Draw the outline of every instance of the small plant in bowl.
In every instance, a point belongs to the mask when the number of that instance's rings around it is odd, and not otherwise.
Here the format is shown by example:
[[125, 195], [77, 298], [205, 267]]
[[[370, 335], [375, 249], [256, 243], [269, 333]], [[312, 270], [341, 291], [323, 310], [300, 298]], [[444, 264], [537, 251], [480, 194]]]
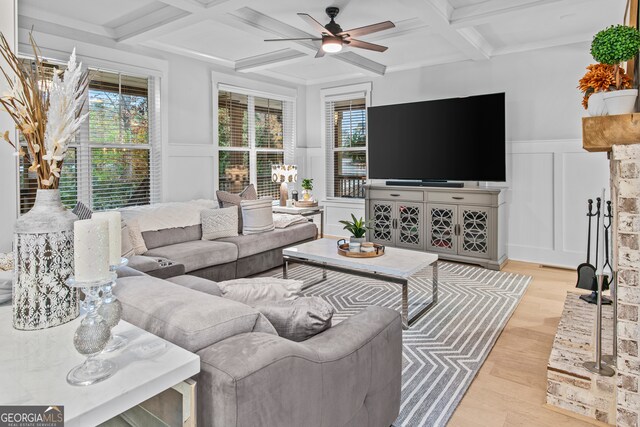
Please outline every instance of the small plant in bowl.
[[307, 178], [306, 178], [302, 180], [301, 186], [303, 190], [302, 192], [303, 200], [307, 201], [307, 200], [311, 199], [311, 192], [313, 189], [313, 179]]
[[604, 94], [603, 97], [609, 114], [624, 114], [633, 112], [638, 92], [638, 89], [625, 89], [623, 76], [624, 72], [620, 66], [621, 63], [632, 60], [637, 55], [640, 48], [640, 32], [635, 28], [623, 25], [615, 25], [607, 28], [599, 32], [595, 35], [591, 45], [591, 53], [594, 59], [602, 64], [613, 66], [614, 84], [612, 90]]
[[362, 217], [358, 220], [352, 213], [351, 216], [353, 221], [345, 220], [340, 220], [339, 222], [344, 225], [343, 229], [349, 231], [351, 234], [350, 240], [350, 244], [356, 243], [360, 244], [366, 241], [365, 235], [367, 230], [372, 228], [370, 225], [370, 221], [365, 221]]

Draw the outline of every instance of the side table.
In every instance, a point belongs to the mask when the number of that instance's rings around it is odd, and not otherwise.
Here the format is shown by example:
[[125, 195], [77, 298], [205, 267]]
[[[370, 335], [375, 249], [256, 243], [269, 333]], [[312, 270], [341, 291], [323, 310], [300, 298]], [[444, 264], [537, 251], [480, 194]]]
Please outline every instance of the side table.
[[293, 207], [285, 207], [277, 205], [273, 205], [272, 212], [277, 213], [283, 213], [296, 215], [300, 215], [304, 217], [311, 217], [316, 215], [320, 215], [320, 230], [319, 237], [323, 239], [324, 233], [324, 208], [320, 206], [316, 207], [307, 208]]
[[197, 374], [200, 370], [200, 357], [122, 320], [113, 331], [127, 337], [130, 343], [121, 350], [101, 356], [118, 364], [118, 371], [108, 380], [86, 387], [71, 386], [66, 381], [66, 375], [70, 369], [85, 360], [73, 347], [73, 336], [80, 319], [53, 328], [36, 331], [20, 331], [13, 329], [11, 305], [0, 306], [0, 383], [0, 405], [63, 405], [66, 427], [98, 425], [173, 387]]

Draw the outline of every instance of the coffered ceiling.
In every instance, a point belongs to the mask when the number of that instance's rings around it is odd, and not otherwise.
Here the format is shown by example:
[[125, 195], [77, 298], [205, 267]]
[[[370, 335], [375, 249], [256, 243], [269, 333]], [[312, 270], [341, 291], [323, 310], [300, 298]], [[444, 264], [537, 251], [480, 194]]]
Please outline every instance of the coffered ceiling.
[[[300, 84], [310, 84], [371, 75], [376, 76], [404, 69], [462, 61], [487, 61], [497, 55], [587, 41], [599, 30], [623, 20], [625, 0], [327, 0], [327, 4], [314, 0], [19, 0], [19, 27], [75, 38], [109, 46], [121, 46], [160, 50], [203, 60], [244, 73], [256, 73]], [[319, 36], [295, 13], [306, 12], [325, 25], [329, 20], [324, 11], [327, 6], [337, 6], [341, 10], [336, 20], [345, 30], [388, 20], [394, 22], [395, 28], [362, 37], [362, 40], [388, 46], [388, 50], [382, 53], [346, 47], [342, 52], [315, 59], [319, 41], [263, 42], [267, 38], [314, 37]]]

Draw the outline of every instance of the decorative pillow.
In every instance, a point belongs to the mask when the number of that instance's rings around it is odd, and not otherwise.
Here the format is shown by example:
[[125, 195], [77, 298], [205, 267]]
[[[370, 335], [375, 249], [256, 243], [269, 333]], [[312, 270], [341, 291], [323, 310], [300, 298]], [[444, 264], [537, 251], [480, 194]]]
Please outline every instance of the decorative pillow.
[[147, 252], [147, 248], [144, 241], [138, 222], [134, 218], [122, 223], [124, 224], [121, 231], [122, 249], [122, 256], [127, 257], [134, 255], [141, 255]]
[[238, 209], [234, 206], [227, 208], [203, 210], [201, 213], [202, 231], [202, 240], [212, 240], [224, 237], [238, 236]]
[[236, 279], [217, 283], [223, 297], [231, 299], [252, 306], [276, 301], [291, 300], [298, 298], [303, 285], [302, 281], [287, 279], [268, 278], [260, 278]]
[[243, 226], [243, 219], [241, 213], [241, 207], [240, 205], [242, 200], [257, 200], [257, 193], [252, 183], [239, 194], [235, 194], [220, 190], [216, 191], [216, 195], [220, 208], [225, 208], [234, 206], [237, 207], [238, 215], [238, 232], [241, 233]]
[[81, 202], [77, 202], [76, 206], [72, 209], [72, 213], [74, 213], [81, 220], [89, 219], [92, 217], [92, 213], [93, 213], [91, 209]]
[[243, 220], [242, 231], [243, 235], [263, 233], [274, 230], [274, 225], [272, 209], [272, 199], [261, 199], [259, 200], [245, 200], [241, 201], [241, 207]]
[[264, 315], [274, 327], [280, 336], [287, 339], [298, 342], [303, 341], [331, 327], [332, 323], [332, 317], [335, 311], [333, 306], [318, 296], [301, 297], [294, 300], [278, 301], [266, 304], [261, 304], [254, 307]]
[[12, 285], [13, 281], [14, 273], [13, 271], [0, 271], [0, 304], [7, 302], [12, 300], [12, 291], [13, 287]]

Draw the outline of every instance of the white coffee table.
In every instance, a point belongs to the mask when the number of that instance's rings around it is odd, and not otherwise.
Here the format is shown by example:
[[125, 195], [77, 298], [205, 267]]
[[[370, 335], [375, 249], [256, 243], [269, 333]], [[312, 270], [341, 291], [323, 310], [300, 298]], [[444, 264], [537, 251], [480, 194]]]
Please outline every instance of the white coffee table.
[[[289, 263], [298, 263], [317, 267], [322, 269], [322, 280], [326, 279], [326, 270], [335, 271], [400, 284], [402, 288], [402, 299], [401, 314], [404, 329], [407, 329], [437, 304], [438, 290], [438, 256], [433, 254], [396, 248], [386, 248], [384, 256], [372, 258], [354, 258], [342, 256], [337, 253], [337, 241], [330, 239], [320, 239], [283, 249], [283, 277], [287, 279]], [[409, 318], [409, 303], [408, 299], [409, 287], [409, 278], [429, 266], [432, 266], [433, 272], [432, 288], [433, 292], [431, 301], [427, 303], [419, 302], [422, 307], [419, 312]], [[311, 286], [320, 282], [315, 282]]]
[[69, 370], [85, 360], [73, 347], [73, 335], [81, 319], [49, 329], [34, 331], [18, 331], [12, 328], [11, 304], [0, 306], [0, 400], [0, 405], [64, 405], [65, 427], [97, 425], [110, 419], [197, 374], [200, 370], [200, 357], [122, 320], [114, 331], [129, 338], [129, 344], [121, 350], [102, 356], [118, 364], [118, 371], [110, 378], [94, 385], [83, 387], [69, 385], [65, 379]]

